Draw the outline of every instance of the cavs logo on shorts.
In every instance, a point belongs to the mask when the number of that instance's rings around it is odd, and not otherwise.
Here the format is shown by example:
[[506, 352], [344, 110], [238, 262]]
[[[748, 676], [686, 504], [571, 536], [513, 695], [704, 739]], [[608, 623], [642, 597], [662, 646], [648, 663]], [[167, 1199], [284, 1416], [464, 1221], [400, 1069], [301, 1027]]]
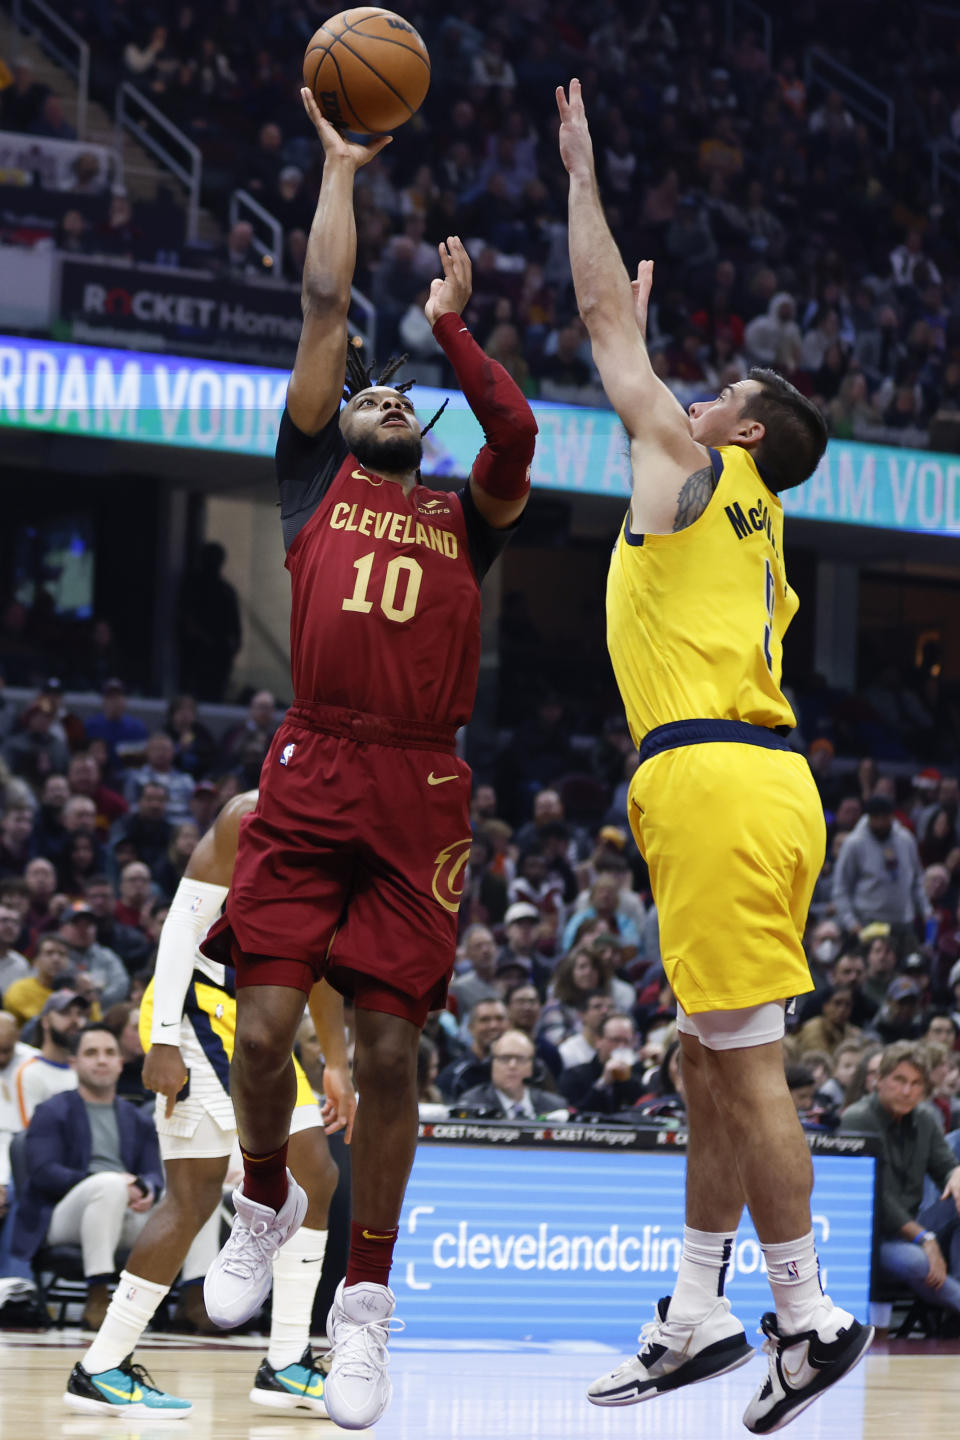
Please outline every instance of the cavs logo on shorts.
[[450, 844], [436, 857], [432, 891], [435, 898], [445, 909], [454, 914], [458, 912], [465, 881], [465, 871], [473, 838], [468, 837]]

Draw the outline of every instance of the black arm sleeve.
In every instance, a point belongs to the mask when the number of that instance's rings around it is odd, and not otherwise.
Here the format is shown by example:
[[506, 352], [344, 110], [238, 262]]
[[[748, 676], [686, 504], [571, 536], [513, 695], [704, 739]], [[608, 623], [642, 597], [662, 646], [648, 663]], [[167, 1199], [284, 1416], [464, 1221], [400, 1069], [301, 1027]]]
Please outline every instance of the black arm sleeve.
[[285, 548], [289, 549], [297, 535], [319, 506], [349, 451], [339, 428], [339, 411], [335, 412], [325, 427], [314, 436], [306, 435], [296, 427], [285, 408], [281, 419], [276, 449], [276, 470], [280, 496], [281, 520]]
[[491, 526], [481, 514], [476, 506], [469, 483], [457, 493], [462, 505], [469, 549], [477, 580], [481, 583], [487, 573], [504, 549], [522, 521], [522, 516], [512, 525], [504, 529]]

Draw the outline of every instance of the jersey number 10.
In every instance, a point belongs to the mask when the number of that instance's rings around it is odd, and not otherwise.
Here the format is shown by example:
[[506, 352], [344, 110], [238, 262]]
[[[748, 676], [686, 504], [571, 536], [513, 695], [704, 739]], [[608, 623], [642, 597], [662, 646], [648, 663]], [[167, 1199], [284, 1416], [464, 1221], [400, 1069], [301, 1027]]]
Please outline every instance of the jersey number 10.
[[[409, 557], [399, 556], [391, 560], [386, 567], [379, 603], [381, 611], [387, 619], [397, 623], [403, 623], [411, 619], [415, 612], [421, 588], [423, 569], [417, 561]], [[372, 610], [374, 602], [367, 597], [376, 552], [369, 552], [353, 562], [357, 577], [352, 596], [342, 601], [342, 610], [367, 614]], [[397, 603], [401, 587], [403, 591], [402, 605]]]

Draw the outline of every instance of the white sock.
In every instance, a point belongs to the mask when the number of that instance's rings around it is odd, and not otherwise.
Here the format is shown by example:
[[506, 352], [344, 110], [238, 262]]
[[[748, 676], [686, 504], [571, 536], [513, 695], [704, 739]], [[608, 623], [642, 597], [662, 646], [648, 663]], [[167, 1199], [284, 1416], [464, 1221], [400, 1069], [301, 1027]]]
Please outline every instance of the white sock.
[[736, 1232], [705, 1232], [685, 1225], [683, 1246], [677, 1280], [670, 1303], [668, 1319], [685, 1323], [702, 1320], [723, 1294], [725, 1281]]
[[276, 1371], [300, 1360], [309, 1342], [311, 1318], [316, 1290], [320, 1279], [328, 1232], [302, 1227], [278, 1251], [273, 1261], [273, 1287], [271, 1331], [267, 1360]]
[[161, 1301], [168, 1293], [170, 1286], [156, 1284], [123, 1270], [120, 1277], [102, 1324], [81, 1362], [88, 1374], [99, 1374], [117, 1367], [122, 1360], [134, 1351]]
[[824, 1301], [813, 1230], [795, 1241], [761, 1245], [774, 1298], [776, 1311], [781, 1330], [784, 1334], [793, 1334], [812, 1328], [815, 1316]]

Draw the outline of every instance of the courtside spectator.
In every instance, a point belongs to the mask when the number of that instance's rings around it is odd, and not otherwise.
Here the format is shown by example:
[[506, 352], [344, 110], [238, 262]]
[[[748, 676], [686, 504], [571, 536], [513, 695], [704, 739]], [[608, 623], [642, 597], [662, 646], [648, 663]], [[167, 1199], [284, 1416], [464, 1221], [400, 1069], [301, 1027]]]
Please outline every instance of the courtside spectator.
[[615, 1114], [634, 1105], [644, 1092], [642, 1065], [637, 1054], [635, 1025], [629, 1016], [614, 1013], [607, 1016], [602, 1023], [595, 1056], [588, 1062], [564, 1070], [559, 1081], [559, 1089], [573, 1109], [581, 1113]]
[[570, 1111], [561, 1095], [530, 1086], [535, 1057], [535, 1048], [528, 1035], [516, 1030], [507, 1030], [490, 1047], [490, 1082], [466, 1090], [456, 1102], [456, 1109], [480, 1111], [488, 1118], [566, 1120]]
[[501, 1000], [481, 1000], [473, 1007], [468, 1024], [470, 1048], [466, 1055], [447, 1066], [437, 1076], [436, 1084], [446, 1100], [452, 1102], [468, 1089], [487, 1082], [490, 1077], [489, 1055], [491, 1045], [507, 1029], [507, 1010]]
[[90, 1006], [85, 997], [75, 992], [60, 989], [46, 1001], [41, 1013], [39, 1027], [40, 1048], [25, 1058], [15, 1076], [15, 1091], [21, 1127], [29, 1126], [37, 1106], [54, 1095], [76, 1087], [76, 1074], [71, 1063], [77, 1037], [89, 1019]]
[[27, 1134], [28, 1187], [17, 1209], [11, 1248], [15, 1257], [29, 1261], [42, 1245], [80, 1244], [87, 1290], [83, 1321], [94, 1330], [102, 1323], [109, 1301], [108, 1285], [117, 1278], [117, 1250], [131, 1247], [162, 1190], [163, 1175], [156, 1132], [150, 1114], [116, 1097], [116, 1085], [123, 1065], [115, 1037], [101, 1025], [87, 1026], [80, 1035], [75, 1061], [76, 1089], [46, 1101], [35, 1112]]

